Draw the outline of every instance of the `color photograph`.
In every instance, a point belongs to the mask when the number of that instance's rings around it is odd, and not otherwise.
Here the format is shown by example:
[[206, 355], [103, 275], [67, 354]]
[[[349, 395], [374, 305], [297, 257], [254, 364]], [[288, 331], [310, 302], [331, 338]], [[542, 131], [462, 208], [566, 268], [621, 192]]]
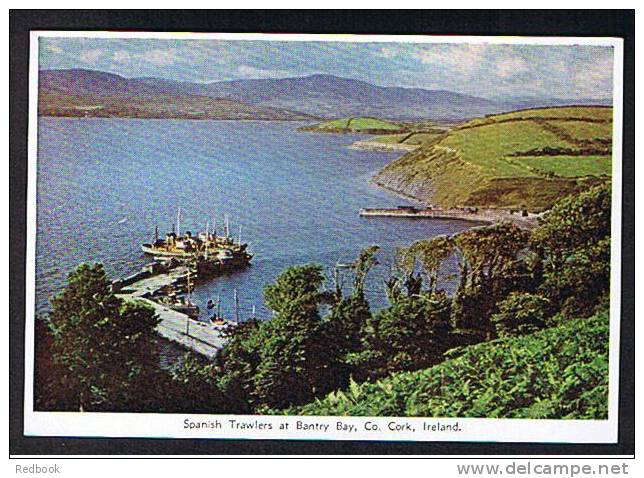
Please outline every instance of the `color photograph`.
[[[614, 281], [619, 274], [619, 228], [621, 161], [621, 43], [614, 39], [394, 36], [41, 32], [34, 34], [30, 172], [34, 238], [31, 246], [31, 310], [27, 309], [27, 348], [34, 348], [28, 365], [26, 412], [34, 434], [69, 434], [64, 417], [91, 417], [101, 423], [128, 416], [117, 436], [138, 436], [145, 417], [172, 417], [176, 425], [163, 436], [274, 438], [457, 440], [477, 438], [485, 419], [497, 422], [500, 441], [517, 439], [510, 428], [527, 420], [566, 431], [564, 441], [616, 440], [619, 300]], [[546, 432], [525, 439], [557, 440]]]

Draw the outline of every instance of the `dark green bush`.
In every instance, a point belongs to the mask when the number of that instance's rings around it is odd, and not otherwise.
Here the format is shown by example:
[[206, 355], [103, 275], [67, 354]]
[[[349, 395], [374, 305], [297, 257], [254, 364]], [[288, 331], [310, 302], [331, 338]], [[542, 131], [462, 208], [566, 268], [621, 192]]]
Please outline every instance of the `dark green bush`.
[[562, 199], [546, 214], [539, 227], [534, 230], [531, 236], [531, 248], [539, 255], [543, 270], [543, 282], [539, 288], [539, 292], [550, 299], [555, 307], [566, 315], [572, 317], [592, 314], [598, 304], [604, 301], [609, 290], [610, 266], [611, 188], [610, 182], [594, 187], [577, 196], [572, 196]]
[[551, 314], [551, 305], [549, 300], [539, 295], [519, 292], [515, 292], [510, 294], [507, 298], [498, 304], [499, 312], [492, 316], [492, 321], [495, 325], [499, 337], [522, 335], [533, 333], [545, 327], [547, 319]]

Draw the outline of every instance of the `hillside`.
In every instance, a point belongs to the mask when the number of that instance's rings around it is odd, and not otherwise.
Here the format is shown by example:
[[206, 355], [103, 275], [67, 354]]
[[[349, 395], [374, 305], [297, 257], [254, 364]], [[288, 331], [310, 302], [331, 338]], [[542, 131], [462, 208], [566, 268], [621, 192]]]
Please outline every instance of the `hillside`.
[[313, 125], [300, 128], [301, 131], [336, 133], [351, 133], [374, 134], [382, 134], [403, 133], [407, 131], [406, 127], [402, 125], [388, 121], [370, 117], [350, 117], [346, 118], [328, 121]]
[[584, 188], [611, 173], [612, 109], [607, 107], [574, 106], [525, 110], [474, 119], [432, 139], [388, 165], [372, 179], [376, 184], [440, 207], [484, 207], [527, 208], [534, 211], [546, 210], [561, 196]]
[[385, 87], [372, 84], [364, 81], [324, 74], [318, 74], [304, 77], [276, 79], [238, 80], [208, 84], [208, 91], [215, 94], [238, 99], [245, 102], [301, 111], [311, 114], [334, 118], [352, 116], [369, 116], [399, 119], [431, 118], [436, 119], [461, 119], [513, 109], [506, 103], [444, 90], [427, 90], [419, 88]]
[[199, 119], [222, 120], [311, 120], [311, 116], [299, 113], [282, 110], [276, 108], [258, 107], [226, 99], [205, 97], [193, 95], [174, 96], [165, 94], [128, 96], [104, 95], [100, 96], [84, 95], [60, 95], [42, 94], [39, 98], [39, 115], [44, 116], [73, 117], [109, 117], [153, 119]]
[[159, 118], [232, 120], [237, 119], [260, 120], [312, 120], [320, 117], [271, 107], [247, 104], [237, 100], [169, 90], [112, 74], [85, 70], [41, 71], [39, 81], [39, 114], [43, 116], [84, 117]]
[[90, 70], [72, 69], [68, 70], [44, 70], [40, 72], [39, 82], [41, 93], [62, 97], [75, 96], [98, 98], [106, 96], [124, 96], [128, 98], [142, 96], [159, 95], [165, 98], [188, 97], [198, 102], [197, 98], [222, 98], [275, 114], [275, 108], [282, 114], [301, 112], [300, 116], [320, 118], [336, 118], [360, 116], [387, 118], [398, 120], [426, 118], [447, 121], [461, 121], [479, 116], [513, 110], [527, 106], [560, 104], [561, 100], [552, 98], [505, 100], [496, 99], [492, 100], [450, 91], [373, 85], [364, 81], [324, 74], [278, 79], [246, 79], [201, 83], [155, 78], [127, 78], [114, 74]]
[[451, 351], [451, 358], [440, 364], [424, 370], [398, 373], [374, 383], [352, 384], [348, 390], [335, 392], [322, 399], [298, 408], [287, 410], [288, 414], [305, 415], [453, 417], [603, 419], [607, 418], [609, 320], [606, 312], [587, 319], [570, 320], [562, 325], [525, 336], [498, 340]]

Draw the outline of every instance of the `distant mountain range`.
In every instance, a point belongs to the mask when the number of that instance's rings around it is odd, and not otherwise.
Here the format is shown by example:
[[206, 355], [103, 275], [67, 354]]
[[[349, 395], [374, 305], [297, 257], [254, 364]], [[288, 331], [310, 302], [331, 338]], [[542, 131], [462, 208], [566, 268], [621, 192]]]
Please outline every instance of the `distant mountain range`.
[[322, 74], [282, 79], [247, 79], [206, 83], [185, 82], [155, 78], [126, 78], [115, 74], [90, 70], [71, 69], [67, 70], [42, 70], [39, 77], [40, 114], [59, 116], [98, 116], [233, 119], [275, 119], [302, 120], [356, 116], [370, 116], [401, 120], [426, 119], [453, 121], [518, 109], [569, 104], [607, 104], [606, 100], [587, 99], [573, 100], [549, 98], [497, 99], [493, 100], [444, 90], [379, 86], [363, 81]]

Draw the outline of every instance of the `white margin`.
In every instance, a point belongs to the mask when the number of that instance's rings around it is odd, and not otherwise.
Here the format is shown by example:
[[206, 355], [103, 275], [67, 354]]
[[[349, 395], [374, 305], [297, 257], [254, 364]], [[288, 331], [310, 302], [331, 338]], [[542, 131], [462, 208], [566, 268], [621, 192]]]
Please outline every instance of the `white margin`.
[[[544, 443], [617, 443], [618, 434], [619, 348], [621, 284], [621, 243], [623, 84], [623, 42], [620, 38], [473, 36], [375, 35], [307, 34], [263, 34], [77, 31], [32, 31], [30, 37], [28, 156], [26, 288], [24, 433], [28, 436], [91, 437], [204, 438], [358, 440], [421, 441], [539, 442]], [[513, 45], [581, 45], [610, 46], [614, 47], [613, 102], [613, 175], [611, 238], [611, 282], [608, 420], [550, 420], [425, 418], [253, 416], [174, 414], [39, 412], [33, 411], [33, 388], [35, 292], [36, 202], [38, 119], [37, 112], [39, 41], [40, 37], [59, 38], [129, 38], [152, 39], [287, 41], [356, 42], [508, 44]], [[288, 422], [294, 428], [297, 422], [328, 424], [331, 430], [338, 422], [357, 427], [355, 432], [334, 431], [329, 433], [291, 430], [285, 433], [278, 430], [256, 432], [244, 430], [183, 429], [186, 419], [195, 423], [219, 421], [226, 424], [231, 419], [247, 422], [271, 423], [275, 429], [279, 423]], [[458, 423], [464, 431], [456, 434], [439, 432], [425, 433], [392, 432], [387, 430], [389, 423], [409, 423], [419, 430], [423, 422], [449, 424]], [[366, 422], [376, 423], [381, 429], [377, 432], [363, 430]]]

